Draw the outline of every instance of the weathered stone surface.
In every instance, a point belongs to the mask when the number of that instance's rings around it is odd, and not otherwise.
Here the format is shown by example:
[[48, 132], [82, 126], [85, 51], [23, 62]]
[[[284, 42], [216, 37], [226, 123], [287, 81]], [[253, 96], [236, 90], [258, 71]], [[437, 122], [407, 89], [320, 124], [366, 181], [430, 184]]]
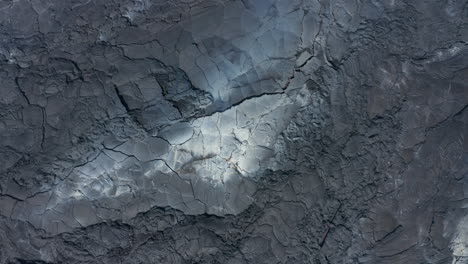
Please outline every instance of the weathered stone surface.
[[432, 1], [276, 0], [161, 0], [63, 1], [17, 0], [0, 2], [0, 263], [433, 263], [468, 263], [468, 140], [468, 3], [463, 0]]

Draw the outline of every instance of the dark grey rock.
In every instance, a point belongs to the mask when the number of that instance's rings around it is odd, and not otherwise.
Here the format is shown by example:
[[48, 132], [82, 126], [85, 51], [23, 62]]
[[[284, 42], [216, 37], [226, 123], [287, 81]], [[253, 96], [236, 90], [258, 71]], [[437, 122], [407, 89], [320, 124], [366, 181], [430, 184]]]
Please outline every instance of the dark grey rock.
[[0, 263], [395, 263], [468, 263], [468, 109], [468, 2], [461, 0], [432, 1], [264, 0], [159, 0], [65, 1], [11, 0], [0, 4]]

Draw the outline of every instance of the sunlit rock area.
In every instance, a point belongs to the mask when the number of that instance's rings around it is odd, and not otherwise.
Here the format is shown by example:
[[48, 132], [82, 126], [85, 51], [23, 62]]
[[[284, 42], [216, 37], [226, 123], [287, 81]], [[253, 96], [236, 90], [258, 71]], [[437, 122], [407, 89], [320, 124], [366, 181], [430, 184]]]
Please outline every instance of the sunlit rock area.
[[381, 0], [365, 1], [349, 0], [5, 0], [0, 3], [0, 263], [134, 263], [311, 264], [340, 263], [387, 264], [468, 264], [468, 4], [467, 0], [417, 1]]

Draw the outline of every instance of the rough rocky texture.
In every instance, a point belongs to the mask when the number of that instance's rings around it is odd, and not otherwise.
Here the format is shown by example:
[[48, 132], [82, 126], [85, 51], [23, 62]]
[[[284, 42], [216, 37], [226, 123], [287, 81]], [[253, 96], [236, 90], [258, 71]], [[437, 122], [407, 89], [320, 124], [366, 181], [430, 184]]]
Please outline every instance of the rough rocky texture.
[[369, 263], [468, 263], [468, 1], [384, 0], [366, 1], [344, 0], [96, 0], [8, 0], [0, 3], [0, 263]]

